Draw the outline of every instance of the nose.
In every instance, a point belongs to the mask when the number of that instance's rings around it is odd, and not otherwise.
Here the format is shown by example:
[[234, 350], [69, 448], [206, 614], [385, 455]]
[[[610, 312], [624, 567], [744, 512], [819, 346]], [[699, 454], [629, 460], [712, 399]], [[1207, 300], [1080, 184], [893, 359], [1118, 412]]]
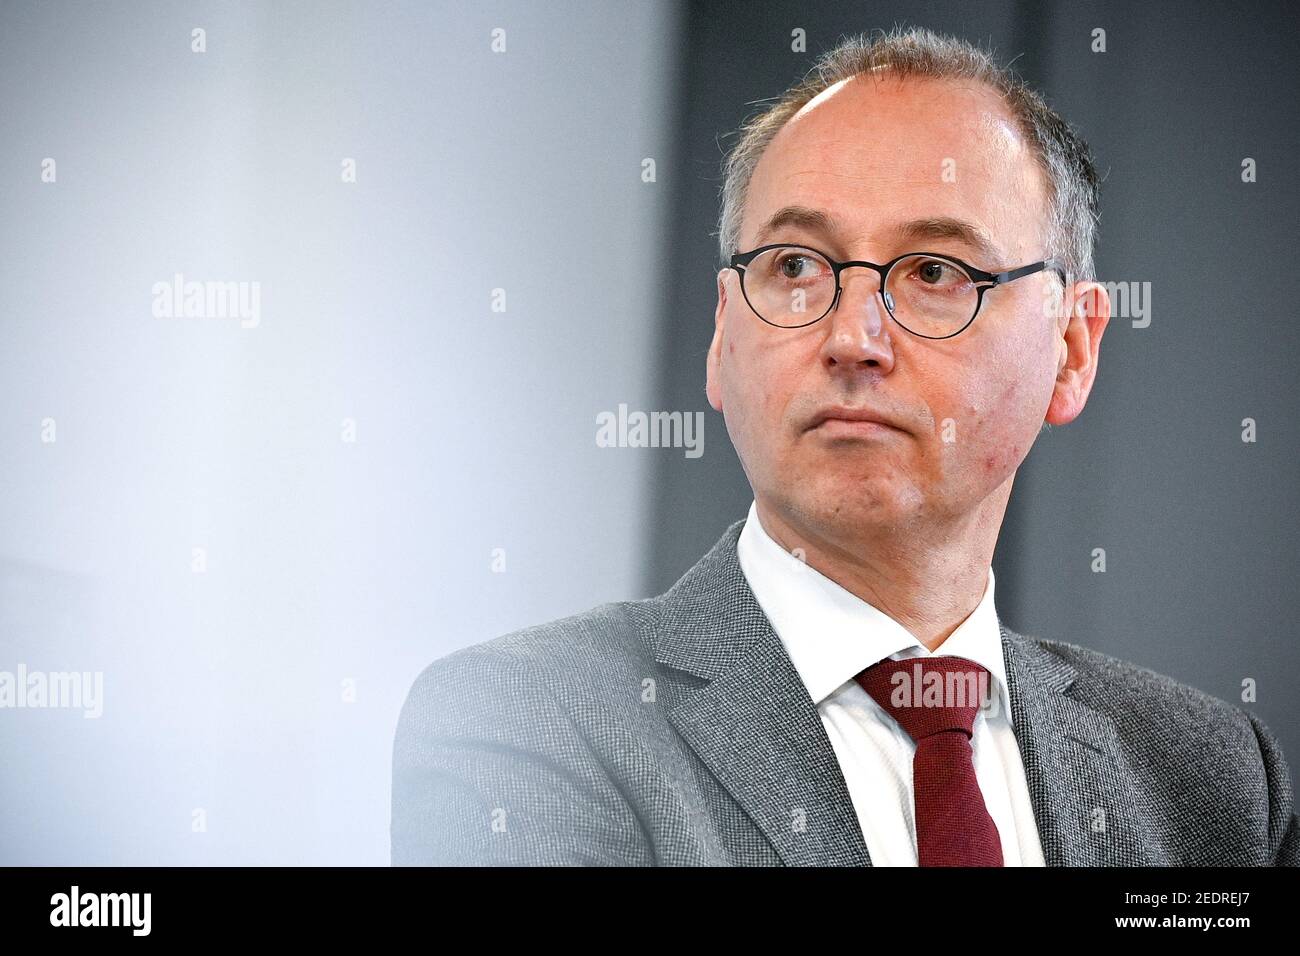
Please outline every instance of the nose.
[[827, 366], [854, 369], [872, 367], [886, 373], [892, 370], [894, 359], [889, 326], [889, 318], [880, 295], [880, 276], [869, 269], [843, 271], [839, 300], [827, 319], [829, 330], [822, 351]]

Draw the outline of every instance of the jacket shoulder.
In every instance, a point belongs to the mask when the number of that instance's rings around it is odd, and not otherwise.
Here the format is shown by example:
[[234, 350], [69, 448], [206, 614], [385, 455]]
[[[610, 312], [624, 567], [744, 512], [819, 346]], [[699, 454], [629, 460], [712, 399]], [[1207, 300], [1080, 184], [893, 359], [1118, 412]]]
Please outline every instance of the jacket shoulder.
[[631, 677], [644, 667], [643, 641], [628, 602], [618, 602], [512, 632], [450, 653], [426, 666], [414, 682], [401, 709], [394, 738], [391, 839], [393, 862], [463, 865], [576, 863], [585, 865], [642, 863], [647, 859], [649, 843], [639, 819], [594, 747], [584, 714], [611, 714], [621, 694], [632, 708]]
[[588, 610], [523, 628], [459, 649], [429, 663], [415, 680], [407, 697], [408, 704], [430, 697], [445, 701], [449, 693], [460, 696], [472, 690], [496, 696], [503, 693], [546, 692], [560, 698], [580, 693], [583, 687], [598, 689], [617, 679], [621, 684], [629, 674], [644, 672], [653, 662], [653, 654], [644, 632], [640, 607], [648, 602], [619, 601], [602, 604]]
[[1173, 804], [1231, 807], [1259, 822], [1266, 860], [1281, 865], [1300, 866], [1300, 823], [1294, 815], [1293, 790], [1290, 771], [1279, 742], [1260, 717], [1244, 708], [1149, 668], [1071, 643], [1027, 636], [1027, 640], [1075, 669], [1075, 679], [1067, 694], [1112, 719], [1134, 770], [1143, 773], [1148, 784], [1159, 785]]

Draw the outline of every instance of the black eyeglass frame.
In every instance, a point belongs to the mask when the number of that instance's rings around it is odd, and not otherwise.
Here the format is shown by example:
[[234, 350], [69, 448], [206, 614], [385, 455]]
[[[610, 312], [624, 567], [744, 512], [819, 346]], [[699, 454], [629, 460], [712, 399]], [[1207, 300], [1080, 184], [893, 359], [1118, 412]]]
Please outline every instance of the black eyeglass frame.
[[[840, 277], [843, 270], [854, 266], [873, 269], [880, 275], [879, 294], [887, 312], [898, 325], [910, 334], [932, 340], [946, 339], [958, 335], [971, 325], [979, 313], [985, 292], [990, 289], [1044, 270], [1054, 271], [1064, 284], [1068, 284], [1067, 274], [1056, 259], [1050, 258], [1002, 272], [992, 273], [977, 268], [947, 253], [913, 252], [905, 253], [884, 264], [878, 264], [863, 260], [837, 261], [817, 248], [795, 243], [775, 243], [762, 246], [744, 253], [735, 253], [728, 265], [738, 273], [743, 297], [755, 315], [767, 324], [777, 328], [792, 329], [804, 328], [817, 322], [836, 309], [842, 290]], [[894, 313], [883, 293], [891, 270], [902, 260], [920, 256], [948, 262], [960, 268], [975, 282], [978, 293], [976, 307], [964, 326], [944, 336], [928, 336], [908, 328]], [[832, 268], [836, 286], [835, 295], [825, 312], [808, 322], [793, 326], [779, 325], [766, 319], [750, 301], [744, 286], [744, 274], [749, 263], [760, 254], [779, 248], [801, 249], [814, 253], [826, 261]]]

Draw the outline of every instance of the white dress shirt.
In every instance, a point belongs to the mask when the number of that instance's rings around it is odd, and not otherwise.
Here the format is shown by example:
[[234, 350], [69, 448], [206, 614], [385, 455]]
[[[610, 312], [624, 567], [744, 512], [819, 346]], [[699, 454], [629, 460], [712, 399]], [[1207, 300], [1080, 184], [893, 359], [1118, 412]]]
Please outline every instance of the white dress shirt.
[[915, 742], [853, 678], [881, 659], [954, 655], [977, 662], [990, 672], [991, 707], [977, 711], [972, 732], [973, 764], [985, 804], [999, 832], [1005, 866], [1045, 866], [1012, 720], [999, 627], [994, 604], [994, 579], [991, 566], [983, 600], [933, 654], [896, 621], [787, 552], [763, 530], [753, 502], [738, 541], [738, 560], [753, 592], [785, 648], [817, 708], [838, 759], [874, 866], [918, 866], [912, 768]]

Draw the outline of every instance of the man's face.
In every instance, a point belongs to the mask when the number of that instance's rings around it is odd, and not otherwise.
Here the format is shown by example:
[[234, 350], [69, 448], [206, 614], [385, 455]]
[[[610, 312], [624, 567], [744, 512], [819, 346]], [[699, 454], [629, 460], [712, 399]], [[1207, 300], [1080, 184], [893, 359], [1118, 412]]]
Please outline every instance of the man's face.
[[[808, 327], [789, 329], [768, 326], [748, 308], [735, 270], [721, 270], [715, 334], [708, 357], [707, 390], [712, 406], [721, 412], [759, 502], [804, 526], [863, 530], [968, 518], [1001, 522], [981, 503], [1006, 499], [1014, 473], [1043, 425], [1066, 352], [1060, 320], [1045, 306], [1060, 281], [1047, 271], [987, 291], [976, 320], [957, 336], [940, 340], [915, 337], [889, 318], [879, 295], [879, 275], [868, 268], [851, 268], [842, 274], [843, 293], [834, 312]], [[1010, 114], [995, 93], [981, 86], [929, 80], [859, 77], [825, 91], [783, 127], [761, 158], [749, 187], [738, 251], [778, 242], [809, 245], [835, 258], [888, 262], [904, 252], [945, 252], [991, 273], [1042, 260], [1048, 196], [1046, 184]], [[960, 220], [980, 228], [997, 248], [996, 261], [960, 238], [896, 236], [903, 223], [941, 218]], [[834, 422], [810, 428], [817, 412], [833, 405], [872, 409], [900, 427], [870, 430]], [[839, 224], [835, 232], [790, 225], [760, 234], [762, 225], [788, 205], [822, 210]]]

